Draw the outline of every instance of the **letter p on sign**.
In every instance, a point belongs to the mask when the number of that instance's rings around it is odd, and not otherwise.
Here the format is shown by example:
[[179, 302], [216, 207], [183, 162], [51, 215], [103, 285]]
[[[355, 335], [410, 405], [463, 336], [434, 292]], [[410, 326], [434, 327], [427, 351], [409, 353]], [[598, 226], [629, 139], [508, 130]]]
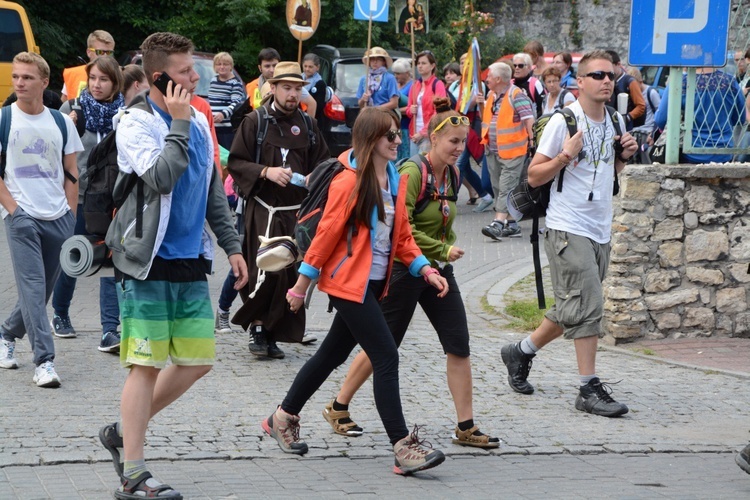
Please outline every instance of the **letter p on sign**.
[[687, 3], [682, 0], [656, 0], [653, 41], [653, 54], [667, 54], [667, 38], [670, 33], [697, 33], [703, 30], [708, 23], [709, 13], [709, 0], [694, 0], [693, 18], [670, 18], [669, 13], [670, 3], [673, 2], [683, 5]]

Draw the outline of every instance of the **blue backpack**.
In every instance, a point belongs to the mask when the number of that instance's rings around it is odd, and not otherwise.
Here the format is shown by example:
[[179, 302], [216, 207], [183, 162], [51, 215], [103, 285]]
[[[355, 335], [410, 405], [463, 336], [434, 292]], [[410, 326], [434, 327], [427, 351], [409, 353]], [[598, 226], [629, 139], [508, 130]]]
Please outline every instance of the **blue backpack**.
[[[4, 106], [0, 114], [0, 144], [2, 147], [2, 151], [0, 154], [0, 178], [4, 179], [6, 163], [7, 151], [11, 126], [12, 112], [11, 106]], [[63, 142], [63, 151], [61, 151], [61, 156], [64, 156], [64, 147], [67, 142], [67, 128], [62, 113], [54, 109], [48, 108], [62, 134]]]

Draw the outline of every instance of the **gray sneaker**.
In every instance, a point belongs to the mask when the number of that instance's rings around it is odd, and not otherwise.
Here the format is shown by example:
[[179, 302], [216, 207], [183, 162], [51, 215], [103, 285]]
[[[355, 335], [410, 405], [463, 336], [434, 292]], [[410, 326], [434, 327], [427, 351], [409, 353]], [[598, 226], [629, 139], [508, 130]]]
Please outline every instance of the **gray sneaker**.
[[230, 312], [222, 312], [218, 307], [216, 311], [215, 328], [215, 333], [220, 333], [224, 334], [227, 333], [232, 333], [232, 328], [229, 319]]
[[521, 237], [521, 230], [516, 221], [509, 221], [511, 222], [506, 221], [504, 225], [501, 233], [502, 237]]
[[441, 464], [445, 459], [444, 453], [439, 450], [433, 450], [431, 444], [425, 441], [419, 439], [418, 434], [420, 427], [415, 425], [413, 431], [406, 437], [397, 442], [394, 446], [395, 461], [393, 471], [394, 473], [402, 475], [409, 475], [416, 472], [432, 468]]
[[120, 347], [120, 341], [121, 341], [119, 332], [115, 331], [108, 331], [103, 334], [98, 350], [102, 352], [112, 353], [114, 354], [119, 353]]
[[481, 231], [483, 235], [488, 237], [497, 241], [502, 241], [503, 226], [502, 222], [497, 220], [493, 220], [490, 224], [484, 227]]
[[735, 456], [735, 460], [738, 466], [747, 473], [750, 474], [750, 444], [749, 444]]
[[300, 417], [296, 415], [291, 415], [285, 412], [280, 407], [270, 416], [261, 422], [261, 426], [265, 432], [276, 440], [280, 448], [286, 453], [302, 455], [308, 452], [308, 446], [305, 442], [300, 440], [299, 434], [300, 424], [299, 426]]
[[477, 213], [481, 213], [489, 210], [492, 206], [494, 202], [493, 198], [488, 200], [484, 199], [480, 199], [477, 206], [471, 210], [473, 211], [471, 212]]
[[15, 357], [14, 358], [15, 343], [14, 341], [10, 341], [0, 338], [0, 367], [8, 369], [18, 369], [18, 363]]

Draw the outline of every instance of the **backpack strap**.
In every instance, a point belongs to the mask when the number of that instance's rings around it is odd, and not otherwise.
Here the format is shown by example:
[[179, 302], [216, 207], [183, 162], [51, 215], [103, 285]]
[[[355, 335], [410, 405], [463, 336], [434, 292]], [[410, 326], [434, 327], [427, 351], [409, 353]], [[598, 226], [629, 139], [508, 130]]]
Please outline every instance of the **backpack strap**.
[[563, 109], [565, 107], [564, 104], [564, 97], [571, 92], [564, 88], [562, 88], [561, 91], [558, 96], [558, 100], [557, 104], [559, 109]]
[[0, 178], [4, 178], [6, 164], [6, 160], [12, 114], [10, 105], [9, 105], [2, 108], [0, 115], [0, 145], [3, 149], [0, 153]]
[[656, 112], [656, 108], [652, 100], [652, 95], [653, 87], [649, 86], [646, 89], [646, 96], [648, 104], [651, 109], [653, 114], [657, 113]]
[[256, 133], [256, 155], [255, 162], [259, 164], [262, 150], [262, 145], [267, 134], [268, 126], [268, 112], [265, 106], [260, 105], [256, 110], [258, 117], [258, 127]]
[[[565, 120], [570, 138], [577, 133], [577, 121], [575, 115], [571, 109], [567, 108], [563, 108], [560, 110], [556, 110], [555, 113], [561, 113]], [[562, 192], [563, 184], [563, 178], [566, 167], [563, 167], [560, 171], [558, 175], [557, 192]]]
[[[54, 120], [62, 135], [63, 141], [63, 146], [61, 150], [61, 163], [65, 163], [63, 161], [65, 154], [64, 150], [68, 140], [68, 130], [62, 113], [54, 109], [48, 108], [52, 115]], [[71, 182], [75, 184], [78, 179], [65, 169], [63, 164], [63, 172], [66, 178], [68, 178]]]
[[81, 98], [77, 97], [71, 101], [71, 110], [76, 113], [77, 117], [75, 124], [79, 137], [83, 137], [86, 131], [85, 126], [85, 114], [83, 109], [80, 103], [80, 99]]
[[309, 142], [308, 145], [309, 149], [311, 149], [315, 146], [316, 142], [316, 137], [311, 117], [305, 112], [304, 112], [299, 108], [297, 108], [303, 119], [307, 128]]

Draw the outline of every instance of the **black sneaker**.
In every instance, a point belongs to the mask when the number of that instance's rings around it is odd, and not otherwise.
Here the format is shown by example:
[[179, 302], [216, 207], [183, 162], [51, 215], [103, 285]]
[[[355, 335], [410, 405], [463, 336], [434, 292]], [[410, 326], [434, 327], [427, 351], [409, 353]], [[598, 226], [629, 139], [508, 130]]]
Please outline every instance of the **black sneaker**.
[[612, 390], [609, 384], [600, 382], [599, 378], [594, 378], [588, 384], [580, 387], [580, 391], [575, 403], [575, 409], [596, 415], [611, 417], [617, 417], [626, 414], [629, 410], [627, 406], [614, 400], [611, 396]]
[[495, 220], [493, 222], [481, 229], [482, 234], [488, 237], [497, 241], [501, 241], [502, 237], [503, 225], [501, 221]]
[[522, 394], [532, 394], [535, 389], [527, 380], [532, 364], [532, 360], [536, 354], [528, 355], [521, 350], [520, 343], [508, 344], [501, 348], [501, 357], [508, 371], [508, 381], [511, 388], [515, 391]]
[[262, 325], [250, 326], [250, 333], [249, 350], [252, 354], [260, 357], [264, 357], [268, 356], [268, 349], [267, 332]]
[[503, 227], [501, 234], [502, 237], [521, 237], [521, 230], [517, 223], [518, 222], [513, 221], [509, 222], [507, 220]]
[[750, 444], [749, 444], [735, 456], [735, 460], [738, 466], [747, 473], [750, 474]]
[[278, 347], [275, 341], [269, 341], [268, 344], [267, 353], [268, 357], [276, 359], [282, 359], [285, 357], [285, 353]]
[[102, 352], [113, 353], [119, 353], [121, 340], [120, 337], [120, 333], [116, 331], [108, 331], [103, 334], [98, 350]]
[[54, 335], [60, 338], [75, 338], [77, 335], [75, 330], [72, 325], [70, 318], [67, 316], [62, 317], [55, 314], [50, 322]]

